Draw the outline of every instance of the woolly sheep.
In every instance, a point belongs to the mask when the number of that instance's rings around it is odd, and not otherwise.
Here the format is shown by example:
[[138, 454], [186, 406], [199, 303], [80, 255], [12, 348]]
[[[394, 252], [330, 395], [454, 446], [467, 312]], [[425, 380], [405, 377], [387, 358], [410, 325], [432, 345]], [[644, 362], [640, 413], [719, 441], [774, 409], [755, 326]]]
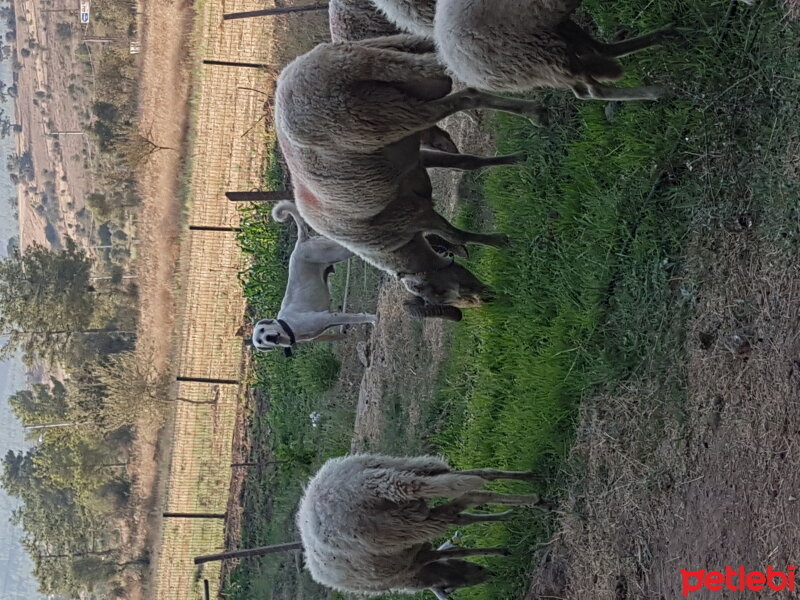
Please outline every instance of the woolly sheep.
[[275, 100], [275, 123], [279, 142], [293, 177], [296, 204], [303, 218], [317, 231], [351, 250], [369, 263], [401, 279], [407, 289], [433, 306], [473, 307], [489, 298], [489, 290], [464, 268], [434, 253], [423, 234], [435, 234], [453, 244], [480, 243], [498, 246], [507, 243], [507, 236], [459, 231], [433, 210], [431, 185], [425, 167], [473, 168], [519, 161], [522, 157], [512, 156], [485, 159], [420, 150], [420, 133], [447, 116], [466, 109], [489, 108], [539, 117], [542, 107], [533, 101], [497, 97], [470, 89], [450, 94], [451, 81], [436, 58], [431, 40], [409, 35], [399, 35], [356, 42], [321, 45], [290, 63], [278, 78]]
[[[399, 30], [388, 20], [372, 0], [331, 0], [328, 5], [329, 11], [329, 25], [332, 41], [336, 42], [345, 41], [355, 41], [398, 34]], [[439, 127], [434, 126], [422, 133], [421, 145], [434, 149], [450, 152], [457, 153], [458, 149], [449, 134]], [[433, 14], [435, 7], [434, 0], [419, 0], [428, 8], [424, 11], [430, 18], [428, 30], [425, 35], [432, 38], [433, 32]]]
[[353, 41], [370, 38], [393, 35], [399, 33], [398, 29], [386, 19], [371, 0], [331, 0], [328, 5], [329, 15], [329, 24], [332, 41]]
[[[457, 588], [482, 583], [490, 574], [482, 567], [457, 558], [480, 554], [506, 554], [505, 549], [433, 549], [429, 541], [444, 534], [449, 526], [508, 519], [511, 512], [487, 514], [464, 513], [465, 509], [488, 503], [512, 505], [546, 505], [535, 495], [501, 494], [480, 489], [489, 481], [500, 479], [531, 480], [532, 473], [481, 469], [455, 472], [444, 460], [434, 456], [395, 457], [373, 454], [358, 454], [328, 460], [310, 481], [301, 500], [296, 519], [305, 553], [307, 568], [317, 582], [341, 591], [357, 592], [416, 591], [430, 588], [447, 593]], [[427, 501], [439, 498], [452, 499], [432, 508]]]
[[390, 22], [410, 33], [421, 36], [432, 38], [434, 34], [434, 18], [436, 7], [436, 0], [373, 0], [374, 5], [378, 7]]
[[454, 76], [467, 85], [493, 92], [522, 92], [541, 87], [571, 89], [578, 98], [609, 100], [655, 100], [664, 95], [666, 90], [658, 87], [615, 88], [601, 83], [620, 79], [624, 72], [616, 59], [660, 43], [675, 34], [675, 29], [668, 27], [637, 38], [610, 44], [599, 42], [570, 18], [581, 0], [437, 0], [434, 22], [434, 35], [440, 58]]

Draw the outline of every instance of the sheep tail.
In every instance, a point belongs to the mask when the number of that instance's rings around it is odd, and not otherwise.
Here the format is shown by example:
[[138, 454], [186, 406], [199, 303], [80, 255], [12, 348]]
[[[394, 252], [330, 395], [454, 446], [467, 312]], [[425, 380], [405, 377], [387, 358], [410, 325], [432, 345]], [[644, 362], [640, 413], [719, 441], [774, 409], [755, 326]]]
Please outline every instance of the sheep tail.
[[286, 222], [290, 216], [294, 219], [298, 230], [298, 241], [305, 241], [309, 236], [308, 226], [300, 214], [295, 203], [289, 200], [283, 200], [275, 204], [271, 213], [274, 220], [282, 223]]

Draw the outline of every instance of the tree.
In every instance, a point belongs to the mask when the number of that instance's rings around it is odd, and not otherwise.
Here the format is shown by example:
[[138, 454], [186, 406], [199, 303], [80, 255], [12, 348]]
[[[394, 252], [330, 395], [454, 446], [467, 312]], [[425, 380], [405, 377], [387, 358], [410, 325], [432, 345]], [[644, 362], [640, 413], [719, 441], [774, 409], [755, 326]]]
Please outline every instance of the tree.
[[136, 352], [127, 351], [108, 356], [95, 363], [88, 368], [85, 376], [75, 382], [71, 388], [69, 396], [73, 414], [87, 420], [91, 420], [98, 429], [105, 431], [109, 431], [133, 424], [142, 416], [158, 417], [169, 399], [170, 374], [158, 372], [153, 366], [151, 361], [141, 358]]
[[137, 169], [145, 165], [152, 155], [162, 150], [177, 150], [168, 146], [161, 146], [153, 140], [152, 131], [145, 134], [139, 132], [134, 126], [125, 128], [125, 131], [116, 137], [114, 142], [114, 146], [121, 159], [132, 169]]
[[91, 421], [101, 431], [109, 431], [135, 424], [141, 417], [160, 419], [166, 406], [177, 401], [197, 405], [207, 405], [217, 403], [217, 397], [207, 400], [195, 400], [187, 398], [174, 398], [171, 393], [172, 377], [170, 373], [156, 370], [153, 359], [140, 352], [126, 351], [106, 356], [86, 369], [86, 374], [72, 385], [68, 395], [73, 417]]
[[41, 384], [33, 384], [29, 390], [21, 390], [11, 395], [8, 400], [10, 407], [19, 420], [24, 424], [59, 422], [68, 419], [69, 406], [67, 402], [67, 391], [63, 384], [55, 378], [51, 378], [51, 385]]
[[83, 584], [88, 591], [93, 591], [96, 587], [108, 582], [108, 580], [115, 576], [118, 570], [116, 565], [112, 562], [107, 561], [100, 557], [94, 556], [84, 556], [76, 559], [72, 561], [72, 574], [75, 579]]
[[0, 349], [0, 359], [21, 348], [28, 362], [38, 359], [52, 360], [57, 356], [59, 349], [73, 332], [86, 329], [90, 325], [94, 310], [94, 304], [90, 289], [91, 261], [84, 251], [78, 248], [71, 238], [66, 238], [65, 249], [58, 251], [51, 251], [36, 243], [22, 253], [17, 252], [0, 262], [0, 331], [8, 337], [5, 346]]
[[[119, 510], [123, 508], [129, 484], [108, 469], [94, 468], [95, 472], [108, 474], [101, 484], [92, 484], [91, 489], [80, 490], [80, 478], [65, 476], [73, 467], [71, 460], [76, 455], [58, 456], [63, 448], [72, 448], [71, 444], [65, 441], [71, 432], [92, 432], [87, 428], [65, 428], [51, 431], [60, 438], [47, 439], [26, 453], [9, 451], [2, 460], [0, 482], [9, 494], [23, 501], [21, 507], [14, 512], [13, 521], [22, 527], [25, 534], [21, 542], [33, 560], [34, 572], [43, 593], [71, 597], [85, 597], [85, 592], [99, 585], [108, 583], [98, 573], [112, 577], [132, 565], [141, 565], [144, 559], [123, 563], [114, 547], [120, 542], [109, 520], [118, 518]], [[81, 559], [103, 557], [110, 567], [101, 567]], [[84, 464], [101, 456], [91, 448]], [[87, 469], [85, 465], [74, 465], [76, 473]]]

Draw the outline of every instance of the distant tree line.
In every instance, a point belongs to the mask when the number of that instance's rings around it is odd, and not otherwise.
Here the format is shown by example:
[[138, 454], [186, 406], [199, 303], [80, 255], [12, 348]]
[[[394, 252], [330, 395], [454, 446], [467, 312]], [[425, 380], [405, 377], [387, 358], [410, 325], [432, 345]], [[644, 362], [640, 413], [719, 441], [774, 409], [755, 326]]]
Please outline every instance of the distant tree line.
[[147, 556], [130, 556], [119, 537], [119, 522], [129, 517], [130, 479], [126, 469], [136, 421], [145, 416], [157, 418], [170, 398], [168, 378], [153, 371], [151, 361], [141, 361], [134, 352], [135, 293], [125, 288], [120, 278], [92, 281], [92, 260], [68, 238], [65, 249], [54, 251], [35, 245], [0, 261], [0, 332], [5, 340], [0, 355], [21, 351], [26, 363], [58, 364], [68, 376], [63, 380], [54, 379], [14, 393], [10, 399], [11, 409], [37, 442], [29, 451], [9, 451], [2, 460], [1, 485], [22, 502], [13, 519], [24, 531], [23, 544], [32, 558], [42, 593], [74, 598], [101, 592], [107, 597], [123, 597], [122, 576], [147, 564]]

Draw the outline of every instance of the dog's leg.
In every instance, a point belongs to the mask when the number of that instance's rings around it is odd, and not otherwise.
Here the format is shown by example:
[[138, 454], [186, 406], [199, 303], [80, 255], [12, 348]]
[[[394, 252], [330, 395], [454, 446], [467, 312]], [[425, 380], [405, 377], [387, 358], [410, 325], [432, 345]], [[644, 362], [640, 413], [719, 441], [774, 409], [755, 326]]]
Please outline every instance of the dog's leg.
[[345, 313], [335, 312], [329, 314], [327, 328], [339, 325], [351, 325], [368, 323], [372, 324], [376, 324], [378, 320], [377, 315], [365, 313]]

